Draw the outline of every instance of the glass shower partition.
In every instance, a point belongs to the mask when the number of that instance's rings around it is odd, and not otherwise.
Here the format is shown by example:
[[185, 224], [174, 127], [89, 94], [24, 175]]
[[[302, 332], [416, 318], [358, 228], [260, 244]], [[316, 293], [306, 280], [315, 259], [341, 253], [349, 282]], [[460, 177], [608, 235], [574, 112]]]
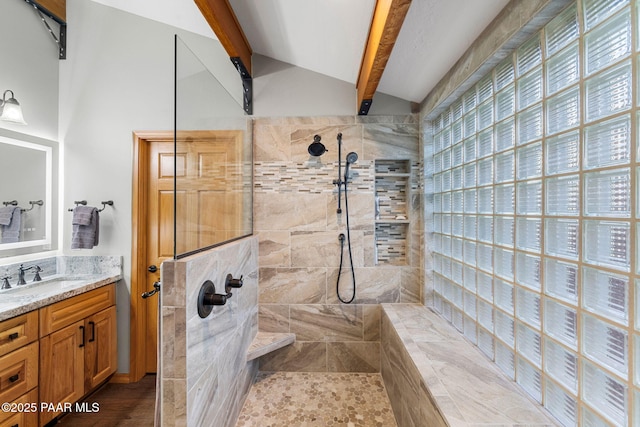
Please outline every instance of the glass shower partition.
[[167, 204], [172, 203], [174, 207], [166, 206], [164, 212], [173, 212], [174, 258], [178, 259], [252, 234], [252, 189], [253, 183], [252, 152], [252, 120], [243, 110], [243, 87], [239, 74], [231, 62], [228, 55], [217, 40], [194, 37], [187, 40], [175, 35], [175, 123], [173, 152], [165, 159], [174, 166], [167, 165], [172, 174], [173, 184], [172, 196], [167, 198]]

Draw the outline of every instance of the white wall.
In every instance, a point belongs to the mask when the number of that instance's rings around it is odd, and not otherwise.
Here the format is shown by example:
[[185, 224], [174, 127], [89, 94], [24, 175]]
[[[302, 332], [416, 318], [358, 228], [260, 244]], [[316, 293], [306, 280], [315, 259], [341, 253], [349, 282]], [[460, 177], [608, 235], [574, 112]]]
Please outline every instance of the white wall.
[[[327, 116], [354, 115], [357, 111], [356, 89], [354, 84], [332, 78], [325, 75], [304, 69], [260, 55], [254, 54], [252, 58], [253, 79], [254, 116], [292, 116], [296, 117], [307, 116]], [[369, 115], [405, 115], [411, 113], [409, 102], [388, 95], [377, 93], [374, 98]]]

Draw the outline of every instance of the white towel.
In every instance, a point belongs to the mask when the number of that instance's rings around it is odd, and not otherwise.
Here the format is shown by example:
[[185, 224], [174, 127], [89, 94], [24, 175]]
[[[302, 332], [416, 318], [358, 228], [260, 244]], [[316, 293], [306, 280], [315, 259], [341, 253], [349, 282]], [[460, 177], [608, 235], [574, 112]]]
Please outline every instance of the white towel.
[[[98, 209], [94, 207], [81, 206], [77, 206], [74, 210], [72, 223], [73, 227], [72, 232], [72, 236], [71, 249], [90, 249], [99, 244], [99, 216]], [[76, 214], [77, 209], [78, 210], [83, 211]], [[89, 215], [86, 214], [88, 210]]]
[[21, 221], [21, 215], [22, 209], [17, 206], [13, 206], [9, 207], [1, 208], [4, 213], [8, 208], [11, 212], [10, 220], [7, 225], [4, 219], [0, 226], [0, 230], [2, 234], [0, 240], [1, 243], [14, 243], [19, 242], [20, 237]]

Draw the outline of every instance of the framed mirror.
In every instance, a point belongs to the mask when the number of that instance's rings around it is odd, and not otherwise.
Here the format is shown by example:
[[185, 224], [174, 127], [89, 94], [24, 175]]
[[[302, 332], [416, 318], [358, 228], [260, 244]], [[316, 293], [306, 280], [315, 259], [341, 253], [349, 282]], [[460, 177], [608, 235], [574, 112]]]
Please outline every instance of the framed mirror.
[[[57, 221], [57, 171], [54, 160], [57, 156], [57, 142], [28, 137], [19, 139], [0, 135], [0, 209], [4, 216], [0, 214], [0, 257], [16, 256], [57, 249], [57, 231], [55, 225]], [[8, 219], [6, 214], [13, 211], [12, 217]]]

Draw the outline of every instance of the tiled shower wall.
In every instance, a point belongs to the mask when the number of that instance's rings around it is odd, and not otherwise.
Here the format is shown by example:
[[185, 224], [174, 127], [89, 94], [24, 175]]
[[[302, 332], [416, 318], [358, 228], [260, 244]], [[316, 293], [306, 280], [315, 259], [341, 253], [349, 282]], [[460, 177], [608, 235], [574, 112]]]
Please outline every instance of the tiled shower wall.
[[[421, 252], [422, 230], [419, 142], [419, 127], [416, 115], [368, 117], [349, 116], [310, 118], [258, 118], [254, 123], [254, 230], [259, 240], [259, 327], [260, 331], [296, 333], [296, 344], [261, 357], [260, 370], [267, 371], [376, 372], [380, 369], [380, 303], [421, 302], [422, 265]], [[407, 211], [410, 221], [406, 231], [407, 243], [403, 258], [384, 258], [385, 250], [379, 250], [376, 262], [374, 190], [376, 181], [374, 167], [375, 159], [405, 159], [410, 161], [411, 179]], [[355, 300], [350, 304], [341, 304], [336, 295], [336, 282], [340, 260], [339, 233], [346, 233], [345, 199], [343, 194], [341, 216], [336, 213], [338, 198], [333, 180], [338, 178], [338, 133], [342, 133], [342, 160], [353, 150], [360, 158], [352, 167], [352, 179], [348, 187], [349, 218], [357, 288]], [[345, 243], [343, 268], [340, 283], [340, 294], [343, 300], [350, 300], [352, 293], [348, 251]], [[318, 158], [309, 156], [307, 149], [317, 133], [329, 152]]]
[[[247, 237], [183, 259], [165, 261], [162, 265], [162, 340], [161, 426], [201, 426], [205, 425], [228, 427], [234, 425], [257, 369], [257, 363], [245, 361], [247, 350], [257, 331], [257, 300], [258, 274], [257, 255], [258, 245], [256, 237]], [[197, 311], [198, 294], [204, 281], [211, 280], [217, 293], [224, 293], [224, 284], [227, 273], [236, 277], [243, 276], [244, 286], [233, 290], [233, 295], [224, 306], [214, 306], [211, 313], [205, 318], [200, 318]]]

